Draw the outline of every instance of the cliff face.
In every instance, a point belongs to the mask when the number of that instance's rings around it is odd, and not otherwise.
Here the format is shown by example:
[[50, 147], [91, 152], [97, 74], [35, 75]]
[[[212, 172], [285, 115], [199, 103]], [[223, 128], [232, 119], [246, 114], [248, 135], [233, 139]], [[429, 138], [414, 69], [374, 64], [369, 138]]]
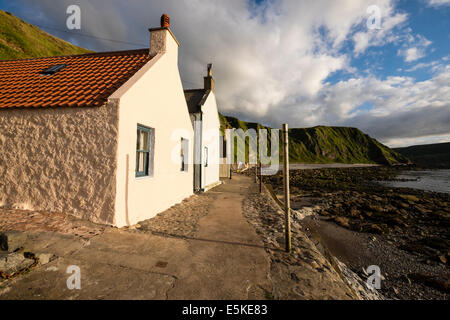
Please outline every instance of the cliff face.
[[426, 167], [437, 168], [450, 168], [450, 142], [445, 143], [434, 144], [424, 145], [419, 145], [402, 148], [393, 149], [397, 152], [410, 159], [414, 162], [420, 166]]
[[319, 126], [319, 127], [295, 129], [290, 130], [290, 151], [292, 160], [299, 162], [317, 162], [326, 163], [330, 162], [347, 163], [373, 163], [391, 165], [406, 163], [409, 161], [404, 157], [356, 128], [344, 127], [331, 127]]
[[[294, 128], [289, 130], [289, 139], [290, 161], [296, 163], [359, 163], [393, 165], [410, 163], [407, 158], [367, 135], [357, 128], [317, 126], [312, 128]], [[246, 130], [249, 129], [271, 129], [256, 123], [250, 123], [231, 117], [221, 115], [221, 122], [222, 130], [228, 127]]]

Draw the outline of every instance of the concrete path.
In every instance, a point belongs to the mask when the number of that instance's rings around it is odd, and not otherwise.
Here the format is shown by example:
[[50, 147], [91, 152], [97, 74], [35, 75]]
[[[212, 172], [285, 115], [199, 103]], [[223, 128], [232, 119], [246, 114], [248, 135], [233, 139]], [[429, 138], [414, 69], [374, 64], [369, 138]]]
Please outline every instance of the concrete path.
[[[262, 241], [242, 215], [242, 201], [248, 192], [251, 179], [243, 176], [234, 176], [232, 180], [210, 191], [213, 195], [210, 205], [209, 214], [200, 220], [197, 235], [193, 238], [134, 233], [116, 229], [109, 229], [102, 234], [87, 241], [78, 237], [46, 232], [30, 234], [26, 247], [30, 252], [50, 252], [59, 257], [48, 264], [36, 268], [27, 274], [0, 284], [0, 299], [265, 299], [272, 288], [268, 278], [269, 270], [269, 259], [264, 249]], [[66, 272], [69, 265], [79, 266], [81, 274], [81, 289], [68, 290], [66, 282], [70, 275]]]

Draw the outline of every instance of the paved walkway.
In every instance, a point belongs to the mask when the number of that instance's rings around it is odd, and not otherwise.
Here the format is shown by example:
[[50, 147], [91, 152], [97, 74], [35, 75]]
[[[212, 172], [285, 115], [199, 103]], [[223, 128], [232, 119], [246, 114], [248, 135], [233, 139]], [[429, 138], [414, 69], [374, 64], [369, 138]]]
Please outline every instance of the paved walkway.
[[[85, 239], [72, 235], [53, 232], [31, 232], [25, 248], [32, 252], [45, 252], [54, 253], [58, 258], [46, 265], [35, 268], [29, 273], [4, 283], [0, 283], [0, 299], [265, 299], [272, 289], [268, 277], [270, 264], [262, 242], [242, 215], [242, 203], [248, 192], [251, 179], [243, 176], [234, 176], [232, 180], [210, 191], [212, 195], [208, 215], [200, 219], [196, 237], [186, 238], [168, 235], [159, 235], [136, 233], [115, 229], [107, 229], [102, 234]], [[79, 266], [81, 273], [81, 290], [68, 290], [66, 283], [69, 276], [66, 271], [70, 265]]]

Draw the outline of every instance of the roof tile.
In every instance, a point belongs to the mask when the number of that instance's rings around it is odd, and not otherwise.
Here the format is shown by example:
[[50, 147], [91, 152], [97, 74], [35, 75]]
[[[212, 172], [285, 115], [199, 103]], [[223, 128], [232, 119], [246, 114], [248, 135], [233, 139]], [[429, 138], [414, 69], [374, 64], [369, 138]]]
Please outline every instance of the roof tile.
[[[150, 58], [148, 49], [136, 50], [53, 57], [21, 60], [0, 61], [0, 108], [29, 107], [95, 106], [103, 105], [111, 94], [137, 72]], [[65, 64], [66, 67], [51, 75], [45, 75], [40, 72], [58, 64]]]

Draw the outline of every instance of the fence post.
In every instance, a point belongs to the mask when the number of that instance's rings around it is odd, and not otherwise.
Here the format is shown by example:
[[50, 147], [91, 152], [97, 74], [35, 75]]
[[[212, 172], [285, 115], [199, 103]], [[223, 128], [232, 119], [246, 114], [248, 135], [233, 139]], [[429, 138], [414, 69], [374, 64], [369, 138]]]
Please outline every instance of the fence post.
[[258, 148], [256, 149], [258, 150], [257, 155], [257, 165], [259, 173], [259, 193], [262, 193], [262, 171], [261, 154], [261, 150], [260, 137], [259, 130], [258, 128], [257, 137], [257, 144]]
[[259, 193], [262, 193], [262, 178], [263, 180], [262, 175], [262, 164], [260, 160], [259, 162]]
[[289, 178], [289, 152], [288, 129], [288, 124], [283, 124], [283, 144], [284, 166], [283, 174], [284, 182], [284, 192], [285, 226], [285, 246], [286, 252], [291, 252], [291, 241], [290, 218], [290, 201]]
[[259, 182], [258, 181], [258, 175], [257, 170], [258, 172], [257, 166], [257, 162], [255, 165], [255, 183]]

